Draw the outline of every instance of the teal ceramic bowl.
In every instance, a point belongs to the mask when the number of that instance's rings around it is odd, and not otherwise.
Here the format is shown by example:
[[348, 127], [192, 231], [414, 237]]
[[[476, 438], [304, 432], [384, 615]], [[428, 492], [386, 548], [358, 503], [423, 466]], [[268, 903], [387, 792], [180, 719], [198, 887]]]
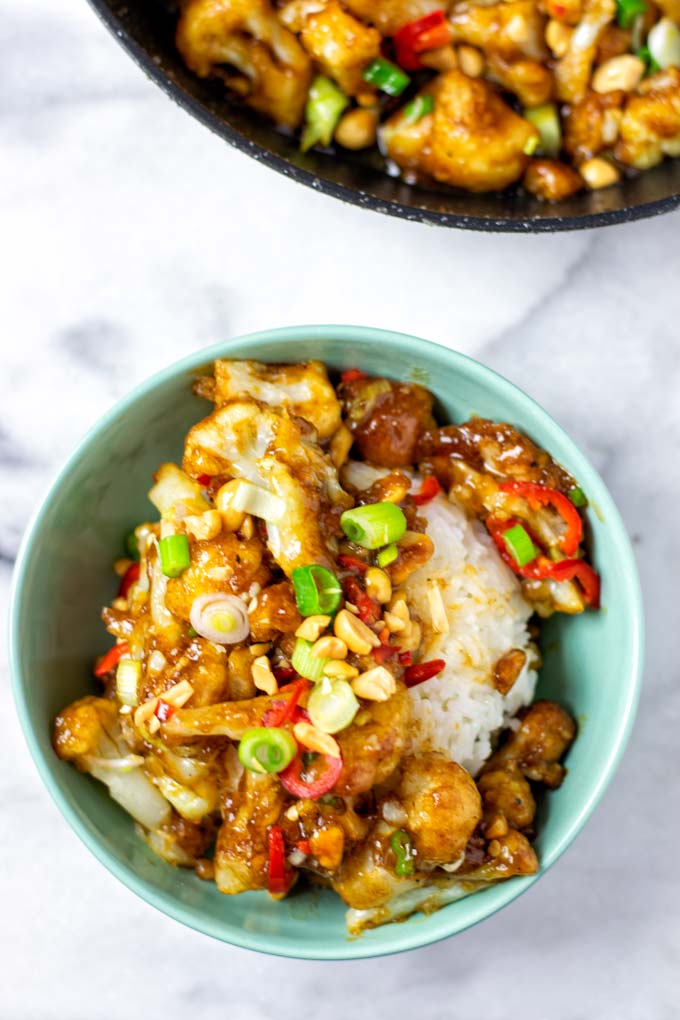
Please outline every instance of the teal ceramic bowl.
[[157, 374], [121, 401], [86, 436], [61, 472], [29, 528], [17, 563], [11, 610], [11, 662], [16, 705], [28, 744], [43, 780], [67, 821], [98, 859], [118, 878], [148, 902], [186, 925], [229, 943], [264, 952], [297, 958], [342, 959], [370, 957], [419, 947], [454, 934], [491, 915], [527, 889], [540, 876], [513, 879], [451, 905], [430, 916], [417, 915], [403, 923], [379, 928], [352, 940], [345, 931], [343, 904], [330, 892], [311, 889], [276, 903], [263, 892], [225, 898], [213, 885], [157, 859], [135, 835], [132, 820], [109, 798], [105, 788], [56, 758], [50, 743], [52, 719], [65, 704], [93, 690], [90, 664], [109, 644], [100, 619], [100, 607], [112, 597], [111, 562], [119, 553], [122, 535], [151, 512], [146, 496], [152, 474], [163, 460], [180, 459], [184, 433], [209, 407], [191, 394], [191, 380], [217, 356], [292, 362], [314, 357], [339, 370], [354, 367], [426, 384], [437, 395], [441, 414], [454, 422], [475, 414], [512, 422], [553, 454], [578, 480], [591, 500], [588, 521], [595, 563], [603, 576], [603, 606], [601, 612], [551, 620], [543, 632], [544, 663], [538, 693], [563, 702], [580, 721], [580, 734], [569, 754], [567, 780], [541, 806], [536, 845], [543, 873], [560, 857], [584, 824], [608, 784], [625, 745], [634, 716], [643, 654], [643, 614], [635, 564], [624, 526], [602, 479], [568, 436], [533, 400], [503, 378], [460, 354], [413, 337], [381, 330], [342, 326], [309, 326], [256, 333], [201, 351]]

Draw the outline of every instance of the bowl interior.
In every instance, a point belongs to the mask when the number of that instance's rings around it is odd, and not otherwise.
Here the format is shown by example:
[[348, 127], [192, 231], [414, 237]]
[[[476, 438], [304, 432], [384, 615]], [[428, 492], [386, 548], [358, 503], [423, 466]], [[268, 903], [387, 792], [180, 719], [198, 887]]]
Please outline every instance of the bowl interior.
[[341, 150], [335, 155], [312, 151], [302, 155], [295, 140], [279, 132], [247, 108], [229, 100], [221, 83], [201, 80], [186, 69], [174, 47], [174, 28], [178, 4], [172, 0], [150, 0], [146, 3], [122, 5], [116, 0], [89, 0], [116, 37], [145, 71], [178, 103], [230, 143], [282, 173], [302, 183], [349, 202], [406, 219], [476, 230], [531, 232], [570, 230], [628, 221], [669, 211], [680, 203], [680, 160], [668, 160], [654, 169], [598, 192], [585, 192], [558, 203], [543, 203], [518, 190], [480, 195], [434, 186], [430, 189], [408, 185], [386, 174], [384, 160], [376, 153], [360, 154]]
[[556, 424], [536, 404], [509, 383], [465, 357], [408, 336], [353, 327], [324, 327], [278, 330], [226, 343], [167, 369], [136, 390], [103, 419], [81, 443], [53, 487], [26, 538], [17, 569], [12, 612], [11, 649], [17, 705], [29, 745], [46, 784], [72, 827], [107, 867], [148, 901], [185, 923], [226, 941], [278, 954], [317, 958], [361, 957], [402, 950], [447, 936], [489, 915], [529, 886], [534, 879], [516, 879], [449, 906], [436, 914], [369, 932], [356, 941], [346, 936], [341, 902], [331, 893], [309, 890], [274, 904], [264, 892], [224, 898], [213, 885], [158, 860], [135, 835], [132, 821], [108, 796], [104, 787], [55, 758], [50, 742], [52, 719], [67, 702], [94, 691], [90, 663], [110, 644], [99, 618], [100, 607], [113, 596], [112, 561], [121, 550], [122, 535], [154, 511], [145, 496], [153, 473], [164, 459], [180, 460], [183, 438], [189, 426], [208, 411], [209, 405], [191, 395], [191, 381], [216, 355], [245, 356], [275, 361], [296, 361], [315, 356], [338, 370], [354, 366], [400, 379], [421, 381], [436, 393], [442, 415], [453, 421], [477, 414], [515, 423], [546, 448], [574, 474], [592, 501], [588, 516], [596, 564], [604, 575], [602, 612], [553, 619], [543, 631], [544, 666], [538, 692], [564, 702], [580, 721], [580, 735], [568, 757], [568, 779], [542, 804], [537, 848], [543, 870], [553, 863], [579, 829], [606, 784], [627, 736], [635, 702], [641, 653], [642, 614], [634, 561], [620, 518], [599, 476]]

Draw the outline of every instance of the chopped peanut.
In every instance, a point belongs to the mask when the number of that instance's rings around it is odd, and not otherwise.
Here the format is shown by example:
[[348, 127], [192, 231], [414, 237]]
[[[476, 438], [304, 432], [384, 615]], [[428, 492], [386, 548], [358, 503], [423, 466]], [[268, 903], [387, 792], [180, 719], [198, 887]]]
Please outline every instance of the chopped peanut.
[[251, 672], [253, 681], [256, 688], [270, 695], [275, 694], [278, 690], [278, 684], [271, 668], [270, 662], [266, 656], [260, 656], [253, 661]]
[[380, 645], [380, 640], [374, 632], [362, 621], [345, 610], [341, 610], [335, 618], [334, 629], [336, 636], [342, 640], [351, 651], [359, 655], [367, 655], [371, 649]]
[[325, 658], [337, 660], [341, 660], [346, 658], [348, 653], [348, 645], [341, 639], [328, 634], [316, 641], [311, 650], [312, 655], [319, 658]]
[[310, 723], [302, 721], [295, 724], [293, 731], [293, 735], [298, 742], [309, 749], [316, 752], [334, 757], [340, 757], [340, 749], [338, 744], [334, 737], [318, 729]]
[[206, 541], [214, 538], [222, 531], [222, 517], [219, 511], [213, 509], [198, 515], [190, 515], [184, 518], [184, 523], [187, 533], [196, 539]]
[[398, 595], [391, 600], [389, 610], [384, 613], [385, 623], [390, 633], [398, 633], [405, 630], [410, 621], [410, 614], [405, 599], [402, 595]]
[[411, 621], [405, 630], [399, 633], [399, 637], [398, 641], [401, 651], [417, 651], [420, 646], [422, 638], [422, 632], [419, 622]]
[[372, 567], [367, 570], [365, 577], [366, 592], [371, 597], [375, 599], [381, 604], [385, 604], [389, 602], [392, 596], [392, 586], [389, 576], [382, 570], [376, 567]]
[[452, 70], [458, 67], [458, 61], [454, 47], [449, 44], [425, 52], [419, 55], [422, 64], [437, 71], [442, 72]]
[[620, 177], [620, 173], [616, 167], [604, 159], [596, 157], [582, 163], [579, 169], [581, 175], [589, 188], [595, 190], [613, 185], [619, 181]]
[[271, 642], [261, 642], [250, 645], [248, 650], [253, 658], [264, 656], [271, 650]]
[[295, 632], [296, 636], [312, 642], [316, 642], [331, 622], [331, 617], [319, 614], [307, 617]]
[[361, 674], [352, 681], [351, 686], [357, 696], [371, 701], [386, 701], [396, 692], [396, 681], [390, 671], [383, 666], [377, 666]]
[[460, 69], [468, 78], [478, 78], [482, 76], [485, 68], [485, 61], [481, 52], [473, 46], [464, 44], [457, 47], [457, 58]]
[[347, 426], [342, 424], [333, 436], [329, 445], [329, 450], [332, 463], [339, 470], [347, 460], [351, 448], [353, 444], [353, 435]]
[[222, 518], [224, 529], [229, 532], [234, 532], [239, 530], [244, 523], [246, 516], [244, 512], [235, 509], [230, 505], [240, 485], [239, 479], [233, 479], [221, 487], [215, 495], [215, 506], [220, 513]]
[[572, 28], [562, 22], [552, 18], [548, 23], [545, 32], [545, 41], [555, 57], [560, 58], [564, 56], [568, 50], [573, 32]]
[[359, 670], [355, 667], [344, 661], [340, 660], [330, 660], [324, 668], [324, 675], [332, 678], [351, 679], [359, 675]]
[[631, 54], [623, 54], [611, 58], [599, 66], [593, 74], [591, 82], [592, 89], [596, 92], [602, 94], [619, 91], [629, 92], [636, 89], [645, 72], [646, 66], [645, 62], [638, 57]]

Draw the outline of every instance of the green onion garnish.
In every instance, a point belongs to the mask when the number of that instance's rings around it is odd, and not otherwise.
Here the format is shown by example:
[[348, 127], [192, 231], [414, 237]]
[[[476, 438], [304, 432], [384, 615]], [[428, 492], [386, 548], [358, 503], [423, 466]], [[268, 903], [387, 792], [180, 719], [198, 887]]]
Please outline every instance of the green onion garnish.
[[363, 71], [363, 78], [367, 83], [372, 84], [390, 96], [399, 96], [410, 83], [410, 78], [397, 66], [382, 58], [377, 58]]
[[573, 505], [577, 507], [583, 507], [587, 505], [588, 501], [584, 491], [579, 486], [575, 486], [569, 491], [568, 496]]
[[324, 76], [317, 76], [313, 82], [309, 90], [305, 113], [306, 117], [306, 124], [302, 136], [300, 149], [303, 153], [319, 142], [326, 146], [330, 145], [335, 128], [342, 113], [348, 105], [349, 101], [342, 91], [328, 78]]
[[528, 533], [522, 525], [518, 524], [503, 532], [503, 539], [507, 548], [509, 553], [520, 567], [524, 566], [536, 558], [538, 551]]
[[618, 24], [621, 28], [626, 29], [630, 27], [637, 16], [643, 14], [647, 11], [647, 3], [643, 0], [617, 0], [617, 20]]
[[308, 699], [307, 710], [314, 726], [326, 733], [335, 733], [345, 728], [351, 723], [359, 708], [359, 703], [350, 685], [346, 680], [325, 677], [313, 689]]
[[190, 554], [188, 538], [184, 533], [161, 538], [158, 544], [162, 571], [165, 576], [172, 578], [180, 576], [190, 565]]
[[399, 876], [405, 876], [412, 875], [415, 870], [413, 848], [410, 835], [403, 829], [393, 833], [390, 839], [390, 846], [396, 858], [395, 874]]
[[285, 729], [269, 727], [261, 727], [248, 730], [244, 734], [238, 747], [238, 757], [242, 764], [251, 771], [262, 773], [278, 773], [287, 767], [297, 754], [297, 743], [291, 734]]
[[523, 115], [538, 131], [540, 136], [537, 151], [541, 155], [554, 158], [558, 155], [562, 145], [562, 133], [558, 110], [554, 103], [548, 103], [541, 106], [525, 109]]
[[417, 96], [404, 107], [403, 113], [405, 121], [410, 124], [418, 122], [422, 117], [431, 112], [434, 108], [434, 100], [432, 94], [423, 94]]
[[397, 559], [399, 554], [398, 548], [396, 544], [392, 544], [378, 552], [376, 559], [377, 559], [377, 565], [382, 568], [389, 565]]
[[305, 617], [318, 614], [327, 615], [332, 615], [339, 606], [342, 598], [342, 589], [337, 578], [331, 571], [320, 565], [316, 564], [309, 566], [294, 568], [291, 577], [295, 592], [296, 603], [301, 614]]
[[323, 677], [325, 667], [330, 660], [313, 655], [311, 650], [313, 646], [312, 642], [306, 640], [302, 638], [297, 638], [291, 661], [293, 667], [299, 675], [314, 682], [318, 681]]
[[649, 46], [645, 44], [637, 51], [637, 56], [646, 63], [647, 67], [648, 73], [652, 74], [658, 72], [661, 68], [650, 52]]
[[523, 153], [528, 156], [532, 156], [538, 148], [539, 144], [539, 138], [536, 136], [532, 136], [528, 138], [523, 148]]
[[130, 558], [135, 561], [139, 561], [140, 557], [139, 540], [136, 534], [136, 530], [134, 528], [126, 535], [124, 544], [127, 553]]
[[127, 658], [120, 660], [116, 672], [116, 693], [119, 700], [122, 704], [134, 707], [138, 705], [138, 683], [141, 678], [142, 667], [140, 661]]
[[344, 533], [351, 541], [367, 549], [376, 549], [396, 542], [405, 534], [407, 523], [403, 511], [395, 503], [383, 502], [354, 508], [341, 514], [340, 523]]

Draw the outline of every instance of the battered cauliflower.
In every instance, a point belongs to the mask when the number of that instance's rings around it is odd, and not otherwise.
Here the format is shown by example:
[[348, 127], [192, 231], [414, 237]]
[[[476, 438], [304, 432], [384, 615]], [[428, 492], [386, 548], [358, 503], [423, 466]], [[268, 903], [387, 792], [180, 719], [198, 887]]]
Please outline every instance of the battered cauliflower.
[[620, 138], [615, 151], [616, 157], [623, 163], [642, 170], [655, 166], [666, 156], [680, 156], [680, 69], [671, 67], [643, 81], [639, 87], [640, 95], [631, 96], [626, 105], [620, 127]]

